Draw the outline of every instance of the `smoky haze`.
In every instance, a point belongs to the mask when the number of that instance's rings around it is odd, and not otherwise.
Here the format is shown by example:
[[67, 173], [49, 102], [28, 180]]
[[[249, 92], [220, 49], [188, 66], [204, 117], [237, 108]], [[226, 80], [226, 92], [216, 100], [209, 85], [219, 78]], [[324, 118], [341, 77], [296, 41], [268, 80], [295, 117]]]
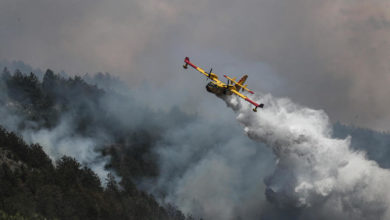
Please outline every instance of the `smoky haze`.
[[[176, 88], [156, 88], [147, 84], [131, 89], [108, 74], [85, 75], [83, 79], [75, 77], [66, 80], [48, 70], [41, 81], [29, 75], [3, 73], [0, 82], [0, 108], [1, 126], [18, 133], [29, 143], [40, 143], [48, 155], [54, 159], [67, 155], [92, 168], [103, 181], [109, 171], [114, 172], [121, 170], [107, 170], [113, 162], [110, 155], [103, 156], [102, 151], [113, 145], [117, 148], [150, 150], [150, 154], [136, 154], [139, 161], [152, 156], [157, 171], [154, 176], [141, 172], [134, 180], [138, 187], [154, 195], [161, 204], [172, 203], [185, 213], [198, 218], [215, 219], [382, 219], [388, 219], [389, 196], [386, 187], [389, 180], [388, 145], [390, 136], [371, 131], [375, 136], [371, 137], [365, 132], [358, 133], [351, 138], [338, 133], [339, 139], [333, 137], [332, 126], [325, 112], [301, 106], [285, 98], [275, 98], [269, 94], [251, 98], [265, 103], [265, 108], [253, 114], [250, 104], [235, 97], [225, 103], [209, 93], [192, 109], [196, 114], [185, 113], [181, 108], [187, 109], [188, 96], [184, 93], [177, 94]], [[41, 109], [42, 101], [49, 101], [48, 107]], [[207, 94], [204, 88], [198, 94]], [[36, 96], [44, 99], [38, 102]], [[172, 96], [176, 99], [162, 99]], [[43, 93], [37, 94], [35, 88]], [[129, 164], [120, 164], [124, 166], [133, 166]], [[350, 141], [358, 147], [351, 146]]]
[[[122, 85], [114, 84], [107, 89], [124, 91], [125, 97], [107, 94], [101, 101], [104, 110], [116, 119], [115, 123], [108, 121], [113, 131], [159, 128], [164, 131], [161, 138], [153, 147], [160, 173], [156, 178], [138, 179], [138, 186], [152, 193], [160, 202], [171, 202], [187, 213], [212, 219], [256, 219], [260, 217], [278, 219], [389, 219], [389, 195], [386, 188], [390, 173], [362, 152], [351, 149], [349, 138], [333, 139], [329, 119], [380, 130], [389, 130], [388, 74], [389, 36], [390, 19], [387, 10], [390, 3], [381, 0], [363, 1], [335, 0], [313, 1], [306, 0], [216, 1], [117, 1], [87, 0], [53, 1], [1, 0], [0, 5], [0, 61], [8, 65], [14, 60], [22, 60], [32, 65], [32, 69], [48, 67], [73, 74], [89, 72], [111, 72], [125, 80], [134, 90], [123, 89]], [[78, 121], [77, 115], [65, 114], [56, 126], [50, 129], [29, 129], [21, 132], [26, 141], [41, 143], [52, 157], [62, 154], [73, 156], [92, 167], [102, 179], [109, 172], [104, 169], [109, 157], [100, 158], [97, 149], [112, 139], [103, 135], [108, 129], [98, 133], [99, 138], [74, 135], [73, 128]], [[204, 91], [204, 82], [194, 70], [183, 71], [181, 66], [184, 56], [190, 56], [194, 63], [205, 68], [212, 67], [218, 75], [227, 74], [238, 77], [244, 73], [249, 75], [249, 87], [256, 91], [266, 91], [278, 96], [287, 96], [299, 104], [286, 99], [273, 98], [270, 94], [258, 100], [266, 103], [266, 110], [256, 116], [245, 107], [234, 109], [240, 113], [237, 121], [242, 123], [249, 139], [234, 119], [236, 115], [220, 100]], [[15, 125], [26, 120], [1, 106], [0, 113], [8, 129], [16, 131]], [[196, 115], [196, 120], [189, 120], [177, 112]], [[379, 152], [386, 152], [388, 144], [380, 145]], [[376, 146], [366, 145], [366, 151], [376, 151]], [[88, 109], [86, 115], [95, 113], [95, 109]], [[179, 111], [172, 110], [174, 106], [179, 106]]]
[[[237, 77], [244, 72], [249, 75], [249, 85], [256, 90], [268, 91], [281, 96], [287, 95], [302, 104], [325, 110], [331, 116], [332, 120], [387, 131], [390, 120], [388, 96], [389, 92], [389, 51], [390, 19], [387, 10], [390, 3], [381, 0], [365, 1], [333, 0], [315, 1], [301, 0], [221, 1], [159, 1], [155, 0], [137, 1], [95, 1], [89, 0], [53, 1], [1, 0], [0, 5], [0, 41], [2, 45], [0, 52], [0, 59], [15, 60], [22, 60], [36, 67], [63, 70], [69, 73], [102, 72], [113, 72], [132, 85], [140, 85], [145, 81], [156, 85], [169, 84], [180, 90], [179, 84], [189, 81], [188, 74], [184, 75], [178, 68], [184, 56], [192, 57], [195, 63], [207, 67], [214, 67], [216, 73], [228, 73]], [[258, 65], [269, 67], [273, 81], [263, 75], [265, 70]], [[197, 86], [188, 86], [189, 93], [197, 93]]]

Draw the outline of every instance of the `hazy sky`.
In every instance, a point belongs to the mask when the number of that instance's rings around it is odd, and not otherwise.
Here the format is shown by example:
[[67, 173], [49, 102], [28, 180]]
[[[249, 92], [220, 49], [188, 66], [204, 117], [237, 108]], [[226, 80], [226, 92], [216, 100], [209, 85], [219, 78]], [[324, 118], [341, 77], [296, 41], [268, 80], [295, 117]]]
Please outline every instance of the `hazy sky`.
[[57, 71], [63, 70], [69, 73], [108, 72], [119, 76], [133, 86], [148, 82], [162, 87], [187, 88], [176, 82], [186, 82], [190, 84], [188, 89], [179, 92], [195, 97], [204, 82], [194, 71], [182, 71], [181, 66], [185, 56], [190, 56], [195, 63], [206, 68], [212, 66], [216, 73], [238, 76], [245, 72], [249, 75], [249, 86], [263, 92], [271, 92], [279, 96], [287, 96], [304, 105], [325, 110], [333, 120], [381, 130], [390, 130], [390, 85], [390, 64], [388, 60], [390, 56], [390, 2], [383, 0], [253, 0], [242, 1], [222, 0], [207, 1], [203, 0], [191, 1], [173, 0], [113, 0], [109, 1], [97, 0], [0, 0], [0, 60], [21, 60], [37, 68], [51, 68]]

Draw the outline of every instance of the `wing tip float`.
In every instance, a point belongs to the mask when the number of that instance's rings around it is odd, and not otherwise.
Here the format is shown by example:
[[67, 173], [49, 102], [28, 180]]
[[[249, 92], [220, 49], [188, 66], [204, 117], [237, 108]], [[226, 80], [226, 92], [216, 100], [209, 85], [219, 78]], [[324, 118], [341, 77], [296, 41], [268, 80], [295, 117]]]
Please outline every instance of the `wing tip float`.
[[[237, 82], [234, 80], [237, 78], [230, 78], [229, 76], [223, 75], [224, 77], [228, 79], [228, 84], [226, 84], [218, 80], [218, 76], [213, 73], [211, 69], [209, 73], [206, 72], [202, 69], [191, 63], [189, 57], [185, 57], [184, 62], [183, 68], [186, 69], [190, 66], [192, 67], [214, 81], [215, 82], [210, 82], [215, 85], [214, 86], [218, 87], [218, 89], [213, 88], [213, 93], [220, 95], [222, 95], [218, 93], [222, 92], [222, 94], [226, 95], [226, 90], [230, 90], [230, 94], [235, 94], [255, 106], [252, 110], [257, 113], [257, 108], [263, 108], [264, 104], [263, 103], [259, 104], [253, 101], [246, 96], [242, 94], [239, 92], [240, 90], [244, 91], [245, 90], [251, 94], [254, 94], [254, 92], [247, 88], [247, 85], [243, 85], [248, 77], [249, 76], [245, 75]], [[234, 86], [229, 86], [229, 81], [235, 84]]]
[[250, 99], [248, 98], [244, 99], [256, 107], [252, 109], [254, 112], [258, 112], [257, 111], [258, 106], [259, 108], [263, 108], [264, 106], [264, 104], [263, 103], [259, 104], [258, 104]]
[[185, 63], [183, 66], [184, 69], [187, 69], [188, 68], [188, 64], [189, 65], [194, 68], [197, 69], [197, 67], [193, 64], [191, 63], [189, 57], [185, 57], [184, 61]]

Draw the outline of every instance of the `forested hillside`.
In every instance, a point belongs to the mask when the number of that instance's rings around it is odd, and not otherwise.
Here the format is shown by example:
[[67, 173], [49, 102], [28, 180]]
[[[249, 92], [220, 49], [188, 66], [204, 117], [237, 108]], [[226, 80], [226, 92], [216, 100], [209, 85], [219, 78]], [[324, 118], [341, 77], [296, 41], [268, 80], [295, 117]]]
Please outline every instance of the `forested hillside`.
[[[7, 131], [4, 127], [0, 129], [0, 218], [10, 218], [21, 219], [22, 217], [40, 219], [46, 218], [53, 219], [187, 219], [184, 215], [169, 204], [159, 205], [152, 196], [138, 189], [134, 183], [137, 178], [157, 175], [158, 171], [151, 152], [152, 143], [157, 138], [161, 128], [155, 127], [150, 127], [153, 132], [142, 129], [132, 129], [123, 124], [105, 109], [102, 103], [105, 96], [105, 91], [87, 83], [79, 76], [66, 79], [48, 70], [41, 81], [32, 73], [26, 75], [17, 70], [13, 75], [5, 68], [0, 79], [0, 89], [2, 93], [0, 97], [2, 125], [14, 132]], [[92, 139], [104, 133], [106, 138], [103, 140], [96, 138], [96, 145], [92, 152], [108, 158], [105, 166], [110, 172], [103, 181], [89, 168], [87, 163], [65, 155], [53, 162], [40, 145], [36, 144], [26, 144], [22, 138], [17, 133], [45, 131], [58, 127], [65, 118], [73, 125], [67, 131], [70, 137], [86, 137]], [[114, 176], [118, 176], [119, 183], [117, 183]], [[85, 146], [68, 146], [74, 148]]]
[[0, 133], [0, 209], [4, 216], [8, 215], [38, 219], [123, 219], [185, 219], [184, 215], [171, 206], [163, 208], [155, 201], [153, 197], [137, 189], [131, 181], [122, 181], [119, 185], [110, 173], [107, 177], [107, 186], [103, 187], [98, 177], [90, 168], [83, 166], [74, 159], [66, 156], [57, 161], [55, 167], [50, 159], [43, 151], [41, 146], [36, 144], [32, 145], [25, 144], [22, 139], [13, 133], [8, 132], [1, 128]]
[[[203, 121], [196, 116], [185, 113], [176, 108], [165, 111], [155, 110], [137, 102], [125, 88], [123, 94], [119, 91], [126, 86], [108, 74], [102, 74], [66, 77], [49, 70], [39, 78], [33, 73], [23, 73], [17, 70], [13, 74], [5, 68], [0, 77], [0, 187], [0, 219], [122, 219], [192, 219], [167, 202], [176, 191], [172, 190], [185, 176], [188, 182], [192, 181], [194, 176], [189, 175], [193, 165], [201, 162], [210, 153], [217, 151], [215, 146], [224, 146], [233, 143], [234, 149], [220, 147], [228, 152], [233, 149], [238, 150], [252, 144], [244, 137], [231, 141], [225, 134], [241, 132], [230, 126], [224, 127], [224, 122]], [[366, 151], [368, 158], [376, 161], [381, 167], [390, 168], [388, 158], [390, 154], [390, 134], [353, 127], [335, 123], [333, 137], [344, 138], [348, 135], [352, 135], [351, 148]], [[256, 157], [249, 157], [255, 161], [244, 168], [254, 173], [265, 172], [251, 165], [258, 163]], [[262, 150], [255, 150], [255, 154], [262, 155], [272, 161], [272, 155]], [[161, 155], [178, 161], [165, 160], [161, 163]], [[189, 199], [198, 196], [194, 190], [194, 194], [189, 194]], [[242, 188], [234, 188], [239, 196]], [[244, 188], [251, 186], [253, 182], [247, 182]], [[210, 170], [214, 167], [204, 166], [204, 170]], [[256, 145], [255, 149], [261, 149], [265, 146]], [[152, 192], [156, 198], [144, 191]], [[272, 171], [273, 167], [269, 165], [267, 169]], [[205, 188], [200, 188], [199, 193], [203, 192]]]

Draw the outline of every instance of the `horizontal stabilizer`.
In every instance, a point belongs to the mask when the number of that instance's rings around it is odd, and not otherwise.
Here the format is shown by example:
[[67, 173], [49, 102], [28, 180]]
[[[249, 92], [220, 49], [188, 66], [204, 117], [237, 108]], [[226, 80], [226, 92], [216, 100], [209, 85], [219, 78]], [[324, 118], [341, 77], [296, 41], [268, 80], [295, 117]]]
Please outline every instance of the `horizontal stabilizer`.
[[224, 75], [224, 77], [231, 81], [233, 84], [234, 82], [237, 91], [240, 91], [240, 89], [245, 90], [252, 94], [254, 94], [254, 92], [247, 88], [247, 85], [242, 85], [245, 81], [247, 79], [247, 75], [245, 75], [241, 78], [239, 82], [236, 81], [236, 77], [231, 78], [231, 77]]

